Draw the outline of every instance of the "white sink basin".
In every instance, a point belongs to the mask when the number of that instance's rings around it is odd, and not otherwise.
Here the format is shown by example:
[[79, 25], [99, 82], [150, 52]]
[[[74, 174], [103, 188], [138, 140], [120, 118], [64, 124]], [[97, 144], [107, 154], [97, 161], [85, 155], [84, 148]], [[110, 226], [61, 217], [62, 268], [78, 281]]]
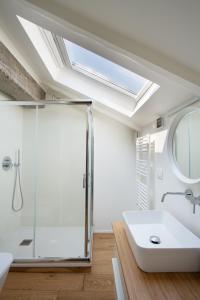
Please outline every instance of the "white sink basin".
[[[196, 272], [200, 271], [200, 239], [184, 226], [174, 217], [170, 214], [164, 211], [152, 210], [148, 210], [146, 211], [129, 211], [123, 212], [123, 218], [125, 223], [125, 227], [129, 243], [131, 247], [138, 265], [143, 271], [150, 272]], [[160, 243], [154, 245], [151, 240], [158, 243], [160, 238]]]

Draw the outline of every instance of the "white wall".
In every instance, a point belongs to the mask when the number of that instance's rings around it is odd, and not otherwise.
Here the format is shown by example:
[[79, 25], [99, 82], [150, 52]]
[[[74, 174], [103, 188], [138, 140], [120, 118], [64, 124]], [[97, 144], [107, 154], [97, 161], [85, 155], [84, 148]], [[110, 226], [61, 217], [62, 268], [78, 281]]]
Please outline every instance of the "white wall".
[[[14, 168], [8, 171], [4, 171], [1, 166], [2, 165], [2, 161], [5, 156], [10, 156], [13, 161], [15, 157], [15, 152], [18, 148], [22, 149], [22, 112], [21, 108], [13, 106], [0, 106], [0, 138], [1, 142], [0, 147], [0, 236], [1, 246], [0, 251], [2, 251], [4, 245], [3, 241], [9, 237], [9, 233], [15, 232], [20, 225], [20, 221], [21, 213], [19, 212], [17, 213], [12, 211], [12, 196], [14, 180]], [[17, 188], [15, 202], [17, 206], [20, 200], [19, 191]], [[0, 100], [6, 100], [10, 99], [7, 96], [0, 92]], [[3, 249], [6, 250], [8, 251], [10, 249]]]
[[[196, 214], [193, 214], [193, 208], [190, 202], [182, 196], [178, 196], [170, 195], [166, 197], [164, 203], [161, 203], [161, 198], [163, 194], [168, 191], [173, 192], [184, 192], [186, 188], [191, 188], [196, 196], [200, 194], [200, 184], [190, 185], [184, 183], [177, 179], [173, 172], [169, 162], [166, 144], [167, 137], [166, 137], [172, 121], [175, 116], [166, 120], [166, 125], [164, 129], [160, 131], [153, 130], [153, 124], [146, 126], [143, 130], [141, 134], [143, 135], [147, 133], [151, 134], [151, 138], [155, 141], [155, 179], [154, 181], [155, 187], [154, 208], [167, 210], [170, 212], [189, 228], [197, 235], [200, 236], [200, 206], [196, 207]], [[158, 179], [158, 174], [161, 168], [163, 171], [163, 180]]]
[[111, 119], [100, 113], [95, 113], [94, 118], [94, 136], [95, 138], [94, 149], [94, 222], [96, 231], [107, 230], [111, 230], [111, 223], [115, 220], [120, 220], [122, 211], [136, 208], [135, 201], [136, 194], [135, 175], [135, 146], [136, 132], [118, 122]]

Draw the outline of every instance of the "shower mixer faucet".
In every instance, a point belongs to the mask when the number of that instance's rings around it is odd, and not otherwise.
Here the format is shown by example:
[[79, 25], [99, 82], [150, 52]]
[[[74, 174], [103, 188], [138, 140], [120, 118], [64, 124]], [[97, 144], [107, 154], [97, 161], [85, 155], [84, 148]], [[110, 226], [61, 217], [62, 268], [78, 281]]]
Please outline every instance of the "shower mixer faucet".
[[181, 195], [185, 196], [185, 198], [191, 202], [193, 206], [193, 212], [195, 215], [196, 209], [196, 205], [200, 205], [200, 195], [196, 197], [194, 195], [192, 190], [190, 189], [186, 189], [185, 192], [167, 192], [162, 195], [161, 202], [164, 202], [165, 197], [168, 195]]

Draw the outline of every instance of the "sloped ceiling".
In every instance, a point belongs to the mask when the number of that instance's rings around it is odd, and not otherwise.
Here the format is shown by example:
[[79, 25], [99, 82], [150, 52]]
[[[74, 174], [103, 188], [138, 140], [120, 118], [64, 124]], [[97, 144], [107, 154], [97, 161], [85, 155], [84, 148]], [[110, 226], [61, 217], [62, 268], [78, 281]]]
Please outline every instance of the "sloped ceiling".
[[200, 59], [199, 61], [200, 45], [199, 33], [200, 25], [200, 1], [198, 0], [138, 0], [127, 0], [123, 1], [117, 0], [100, 1], [96, 0], [79, 0], [75, 1], [71, 0], [26, 0], [35, 4], [76, 25], [85, 30], [103, 38], [117, 43], [116, 36], [119, 43], [121, 38], [125, 42], [122, 47], [129, 47], [127, 46], [131, 41], [136, 52], [140, 50], [140, 55], [160, 65], [177, 72], [182, 71], [182, 76], [190, 78], [200, 85]]
[[[11, 10], [11, 3], [20, 3], [23, 5], [27, 4], [44, 15], [48, 14], [48, 18], [55, 19], [56, 21], [74, 25], [79, 30], [79, 35], [84, 38], [84, 35], [92, 37], [100, 41], [102, 45], [112, 45], [115, 52], [110, 51], [110, 57], [115, 61], [118, 49], [124, 56], [124, 63], [126, 67], [132, 67], [130, 62], [133, 58], [138, 65], [138, 70], [140, 74], [159, 84], [161, 87], [139, 111], [129, 120], [105, 110], [105, 107], [100, 109], [105, 112], [134, 128], [141, 127], [154, 119], [156, 115], [161, 115], [172, 108], [196, 97], [200, 96], [200, 61], [198, 58], [200, 47], [200, 40], [198, 37], [200, 25], [199, 13], [200, 11], [200, 2], [197, 0], [171, 0], [167, 1], [163, 0], [116, 0], [99, 1], [95, 0], [10, 0], [12, 1], [1, 0], [0, 19], [0, 24], [14, 43], [18, 50], [23, 56], [27, 63], [34, 62], [32, 68], [39, 78], [42, 83], [47, 87], [55, 88], [63, 94], [67, 94], [71, 97], [76, 97], [76, 92], [58, 85], [53, 82], [27, 37], [12, 16], [15, 12]], [[78, 94], [79, 98], [85, 96]]]

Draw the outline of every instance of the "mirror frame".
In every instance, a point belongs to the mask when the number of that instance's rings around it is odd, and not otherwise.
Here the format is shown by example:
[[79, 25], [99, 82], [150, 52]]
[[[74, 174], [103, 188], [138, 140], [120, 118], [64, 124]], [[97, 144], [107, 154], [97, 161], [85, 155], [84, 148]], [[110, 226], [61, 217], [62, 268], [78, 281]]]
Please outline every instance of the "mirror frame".
[[167, 150], [170, 163], [172, 167], [173, 172], [178, 179], [185, 183], [190, 184], [195, 184], [200, 182], [200, 178], [196, 179], [192, 179], [185, 176], [180, 170], [177, 163], [173, 153], [173, 140], [176, 129], [178, 125], [182, 118], [186, 116], [186, 115], [196, 111], [198, 112], [199, 111], [200, 113], [200, 108], [196, 107], [190, 108], [192, 107], [184, 109], [182, 111], [178, 113], [172, 122], [168, 133], [167, 146]]

